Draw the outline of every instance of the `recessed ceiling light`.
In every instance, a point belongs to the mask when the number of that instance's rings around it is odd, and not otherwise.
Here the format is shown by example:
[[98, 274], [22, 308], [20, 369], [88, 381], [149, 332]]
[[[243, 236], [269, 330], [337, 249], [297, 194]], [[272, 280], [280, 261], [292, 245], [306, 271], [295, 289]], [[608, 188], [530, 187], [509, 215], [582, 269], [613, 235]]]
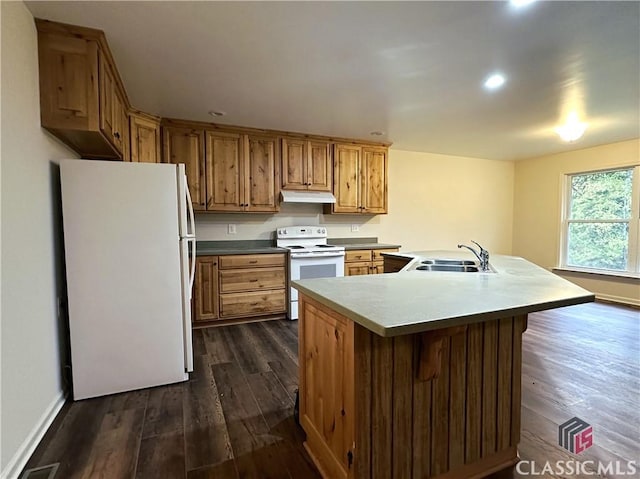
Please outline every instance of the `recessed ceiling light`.
[[372, 131], [370, 134], [373, 136], [380, 136], [384, 135], [384, 132], [382, 131]]
[[485, 88], [490, 90], [494, 90], [499, 88], [503, 86], [505, 82], [505, 78], [502, 74], [498, 73], [494, 73], [487, 78], [484, 83]]
[[226, 114], [226, 112], [220, 111], [215, 111], [213, 110], [208, 112], [208, 114], [212, 116], [217, 117], [225, 116]]
[[510, 4], [515, 7], [518, 8], [520, 8], [528, 5], [536, 1], [537, 0], [510, 0]]

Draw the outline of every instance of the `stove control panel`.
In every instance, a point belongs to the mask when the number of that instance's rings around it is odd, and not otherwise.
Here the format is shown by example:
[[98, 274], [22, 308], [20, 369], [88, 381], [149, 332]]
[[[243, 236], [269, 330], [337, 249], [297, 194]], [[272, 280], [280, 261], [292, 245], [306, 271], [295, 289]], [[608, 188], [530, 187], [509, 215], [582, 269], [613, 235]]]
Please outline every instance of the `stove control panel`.
[[276, 230], [277, 238], [327, 238], [327, 230], [325, 227], [317, 226], [295, 226], [294, 227], [280, 228]]

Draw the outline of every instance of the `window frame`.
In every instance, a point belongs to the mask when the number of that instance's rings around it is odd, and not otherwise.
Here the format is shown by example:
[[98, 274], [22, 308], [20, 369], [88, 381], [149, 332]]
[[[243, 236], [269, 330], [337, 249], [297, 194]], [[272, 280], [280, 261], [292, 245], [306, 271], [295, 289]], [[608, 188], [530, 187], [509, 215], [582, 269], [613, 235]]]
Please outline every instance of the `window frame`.
[[[558, 269], [615, 276], [640, 276], [640, 164], [626, 164], [582, 171], [577, 171], [563, 174], [562, 189], [559, 265]], [[570, 220], [571, 206], [571, 193], [572, 177], [586, 174], [612, 172], [622, 170], [632, 170], [631, 214], [629, 220]], [[628, 253], [626, 270], [619, 270], [595, 268], [571, 265], [567, 263], [568, 251], [569, 225], [573, 223], [628, 223]]]

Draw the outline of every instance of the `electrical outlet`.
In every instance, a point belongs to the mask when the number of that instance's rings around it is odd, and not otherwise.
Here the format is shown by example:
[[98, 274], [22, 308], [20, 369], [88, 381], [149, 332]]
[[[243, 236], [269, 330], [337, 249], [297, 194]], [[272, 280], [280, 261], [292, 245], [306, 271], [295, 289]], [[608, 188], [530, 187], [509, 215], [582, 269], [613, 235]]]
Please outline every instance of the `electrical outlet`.
[[359, 230], [359, 225], [355, 224], [352, 224], [351, 227], [351, 232], [358, 232]]
[[234, 224], [228, 224], [228, 234], [236, 234], [236, 225]]

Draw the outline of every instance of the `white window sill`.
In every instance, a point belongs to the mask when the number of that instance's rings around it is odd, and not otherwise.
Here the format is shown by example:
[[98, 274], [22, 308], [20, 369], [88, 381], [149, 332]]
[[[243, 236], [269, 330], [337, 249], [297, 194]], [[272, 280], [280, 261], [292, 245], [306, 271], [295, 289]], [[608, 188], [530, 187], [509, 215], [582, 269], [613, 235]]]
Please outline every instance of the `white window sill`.
[[640, 273], [636, 273], [617, 271], [611, 271], [588, 269], [584, 268], [568, 267], [554, 267], [551, 271], [561, 273], [565, 272], [570, 273], [578, 273], [590, 275], [607, 277], [614, 278], [620, 278], [633, 279], [640, 280]]

